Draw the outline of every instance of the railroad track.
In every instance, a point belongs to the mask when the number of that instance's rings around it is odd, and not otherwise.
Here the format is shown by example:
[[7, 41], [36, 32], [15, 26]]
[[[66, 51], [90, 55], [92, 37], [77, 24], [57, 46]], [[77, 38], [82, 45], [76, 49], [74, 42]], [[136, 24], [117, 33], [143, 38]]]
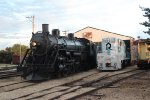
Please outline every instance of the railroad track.
[[3, 68], [0, 70], [0, 79], [13, 77], [18, 76], [22, 75], [20, 74], [22, 73], [18, 73], [16, 69], [16, 65], [15, 67]]
[[0, 67], [0, 71], [10, 70], [15, 69], [18, 67], [16, 66], [10, 66], [8, 67]]
[[[129, 69], [113, 72], [99, 72], [96, 70], [90, 70], [90, 71], [77, 74], [70, 77], [63, 78], [59, 79], [55, 79], [48, 81], [36, 84], [32, 84], [32, 83], [28, 86], [21, 88], [15, 89], [11, 91], [7, 91], [3, 92], [0, 93], [0, 98], [5, 99], [23, 100], [38, 99], [38, 100], [43, 99], [41, 100], [56, 99], [60, 100], [69, 99], [74, 99], [78, 97], [88, 93], [96, 90], [102, 88], [106, 87], [114, 83], [119, 81], [137, 74], [143, 73], [145, 71], [135, 69], [134, 67], [133, 69], [127, 68]], [[95, 84], [98, 83], [100, 84]]]
[[[103, 77], [102, 77], [99, 79], [94, 80], [85, 82], [86, 83], [81, 83], [80, 85], [78, 84], [80, 87], [81, 88], [77, 89], [74, 91], [67, 93], [64, 94], [54, 98], [52, 99], [64, 100], [68, 100], [75, 99], [79, 97], [90, 93], [97, 90], [108, 87], [120, 81], [128, 78], [138, 74], [141, 74], [148, 71], [140, 70], [132, 70], [134, 71], [130, 71], [122, 73], [111, 75], [107, 75]], [[74, 87], [76, 83], [71, 84], [67, 85], [71, 87], [72, 86]], [[49, 96], [44, 96], [47, 97]]]
[[0, 67], [0, 76], [8, 74], [12, 74], [18, 71], [16, 70], [17, 68], [17, 66], [10, 66], [8, 67]]
[[28, 87], [26, 86], [31, 86], [35, 83], [29, 83], [31, 82], [22, 79], [21, 76], [19, 79], [21, 80], [9, 81], [8, 82], [9, 78], [14, 77], [20, 76], [23, 74], [21, 72], [17, 72], [17, 71], [16, 67], [18, 66], [15, 66], [11, 67], [7, 68], [9, 67], [5, 68], [4, 66], [0, 71], [0, 79], [8, 80], [5, 82], [6, 81], [2, 81], [0, 84], [0, 94], [2, 92], [6, 92], [15, 90], [21, 88]]
[[70, 82], [82, 79], [82, 78], [87, 77], [93, 74], [98, 73], [97, 70], [91, 70], [87, 72], [79, 73], [70, 77], [63, 78], [59, 79], [55, 79], [40, 83], [33, 83], [25, 82], [21, 83], [21, 84], [26, 85], [26, 86], [19, 88], [20, 86], [20, 82], [18, 85], [17, 83], [14, 87], [14, 85], [10, 85], [9, 89], [10, 88], [16, 87], [12, 90], [12, 88], [10, 92], [10, 90], [3, 90], [9, 87], [7, 85], [9, 84], [2, 85], [2, 89], [0, 88], [1, 91], [0, 96], [1, 99], [17, 99], [28, 96], [29, 95], [31, 95], [37, 92], [47, 90], [54, 88], [55, 88], [62, 85], [67, 83]]
[[22, 74], [15, 71], [11, 71], [13, 72], [7, 72], [3, 74], [0, 74], [0, 79], [8, 78], [13, 77], [20, 76]]
[[17, 66], [10, 66], [8, 67], [0, 67], [0, 79], [4, 79], [5, 78], [6, 79], [7, 78], [19, 76], [22, 74], [20, 73], [18, 73], [17, 70]]

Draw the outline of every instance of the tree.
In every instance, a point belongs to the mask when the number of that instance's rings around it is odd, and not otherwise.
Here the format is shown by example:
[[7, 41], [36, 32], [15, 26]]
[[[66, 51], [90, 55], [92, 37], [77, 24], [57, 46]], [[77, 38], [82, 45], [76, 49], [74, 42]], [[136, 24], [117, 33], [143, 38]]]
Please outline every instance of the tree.
[[10, 52], [11, 52], [11, 47], [7, 47], [6, 46], [5, 51]]
[[150, 45], [150, 39], [148, 38], [144, 41], [149, 45]]
[[0, 50], [0, 63], [11, 63], [12, 59], [12, 53], [4, 50]]
[[27, 46], [18, 44], [14, 44], [12, 47], [8, 47], [7, 46], [6, 51], [11, 52], [15, 55], [16, 55], [20, 56], [20, 51], [21, 53], [21, 57], [22, 55], [23, 56], [28, 48]]
[[[139, 24], [143, 25], [148, 28], [148, 31], [145, 31], [143, 32], [150, 35], [150, 8], [139, 7], [143, 10], [141, 11], [144, 11], [145, 12], [143, 16], [148, 18], [148, 21], [146, 21], [142, 23]], [[145, 42], [149, 45], [150, 45], [150, 39], [148, 38], [144, 40], [146, 41]], [[150, 47], [148, 47], [149, 52], [150, 51]]]
[[145, 31], [143, 32], [150, 35], [150, 8], [139, 7], [143, 10], [141, 11], [144, 11], [145, 12], [143, 16], [148, 18], [148, 21], [146, 21], [142, 23], [139, 24], [143, 25], [148, 28], [148, 31]]
[[12, 59], [12, 55], [15, 55], [20, 56], [20, 52], [22, 57], [23, 56], [24, 56], [25, 53], [28, 48], [27, 46], [18, 44], [15, 44], [11, 47], [6, 47], [5, 50], [0, 50], [0, 63], [11, 63]]

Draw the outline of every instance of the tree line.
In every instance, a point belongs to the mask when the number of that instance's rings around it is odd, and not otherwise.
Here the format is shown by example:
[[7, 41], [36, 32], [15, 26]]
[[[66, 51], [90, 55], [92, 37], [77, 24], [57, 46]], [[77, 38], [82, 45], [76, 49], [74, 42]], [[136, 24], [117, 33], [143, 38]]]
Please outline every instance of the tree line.
[[5, 50], [0, 50], [0, 63], [11, 63], [12, 61], [12, 59], [13, 55], [20, 56], [24, 56], [25, 53], [28, 48], [28, 46], [17, 44], [15, 44], [11, 47], [6, 47]]

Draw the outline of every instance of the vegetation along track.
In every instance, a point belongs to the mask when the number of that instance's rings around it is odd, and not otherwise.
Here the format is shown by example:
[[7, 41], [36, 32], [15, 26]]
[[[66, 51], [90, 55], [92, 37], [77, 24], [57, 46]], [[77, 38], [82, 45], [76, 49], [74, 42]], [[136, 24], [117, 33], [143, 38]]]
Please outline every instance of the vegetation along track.
[[[101, 72], [94, 70], [86, 71], [88, 72], [79, 73], [75, 75], [68, 77], [59, 79], [55, 79], [37, 84], [36, 84], [22, 88], [17, 89], [12, 91], [5, 92], [1, 92], [0, 94], [0, 98], [5, 99], [24, 100], [37, 99], [41, 100], [40, 99], [48, 100], [47, 99], [69, 99], [75, 98], [82, 95], [98, 89], [108, 86], [116, 82], [131, 76], [137, 74], [144, 72], [143, 70], [138, 70], [135, 68], [128, 68], [123, 70], [112, 72]], [[96, 84], [98, 81], [99, 85]]]

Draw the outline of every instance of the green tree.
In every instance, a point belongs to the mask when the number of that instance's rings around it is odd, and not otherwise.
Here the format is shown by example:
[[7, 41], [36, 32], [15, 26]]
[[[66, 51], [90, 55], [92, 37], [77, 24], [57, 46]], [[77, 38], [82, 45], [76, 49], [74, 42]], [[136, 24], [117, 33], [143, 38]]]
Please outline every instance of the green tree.
[[28, 48], [27, 46], [18, 44], [14, 44], [11, 48], [9, 47], [6, 48], [6, 50], [10, 51], [15, 55], [16, 55], [20, 56], [20, 52], [21, 52], [21, 56], [23, 56]]
[[143, 10], [141, 11], [144, 11], [144, 15], [143, 16], [149, 19], [147, 20], [149, 21], [146, 21], [142, 23], [139, 24], [143, 25], [148, 28], [148, 31], [145, 31], [143, 32], [150, 35], [150, 8], [139, 7]]
[[[143, 10], [141, 11], [144, 11], [144, 15], [143, 16], [149, 19], [147, 20], [149, 21], [146, 21], [142, 23], [139, 24], [143, 25], [148, 28], [148, 31], [145, 31], [143, 32], [150, 35], [150, 8], [139, 7]], [[148, 37], [146, 40], [145, 38], [145, 42], [149, 45], [150, 45], [150, 39]], [[150, 47], [148, 49], [150, 52]]]
[[5, 51], [10, 52], [11, 52], [11, 47], [7, 47], [6, 46]]
[[12, 53], [4, 50], [0, 50], [0, 63], [11, 63], [12, 57]]

